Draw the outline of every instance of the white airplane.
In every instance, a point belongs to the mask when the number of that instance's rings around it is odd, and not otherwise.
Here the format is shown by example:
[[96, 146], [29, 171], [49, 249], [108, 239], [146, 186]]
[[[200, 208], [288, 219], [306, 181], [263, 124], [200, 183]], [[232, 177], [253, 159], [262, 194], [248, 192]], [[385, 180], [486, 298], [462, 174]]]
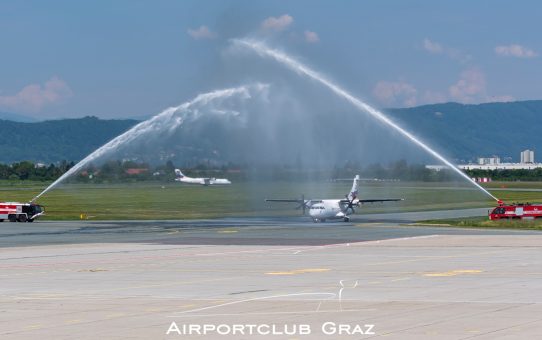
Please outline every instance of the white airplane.
[[227, 185], [232, 184], [230, 183], [232, 182], [227, 179], [211, 178], [194, 178], [188, 177], [183, 174], [180, 169], [175, 169], [175, 172], [176, 176], [175, 181], [176, 181], [189, 184], [197, 184], [206, 186], [213, 185]]
[[358, 207], [365, 203], [385, 202], [394, 201], [401, 201], [405, 199], [361, 199], [357, 198], [360, 178], [358, 174], [354, 179], [352, 188], [349, 194], [343, 199], [337, 199], [305, 200], [303, 195], [302, 200], [296, 199], [266, 199], [267, 202], [294, 202], [299, 204], [298, 209], [303, 209], [303, 213], [305, 216], [305, 210], [309, 208], [309, 214], [315, 223], [320, 222], [324, 222], [328, 219], [342, 219], [347, 223], [350, 219], [349, 215], [355, 213], [354, 206]]

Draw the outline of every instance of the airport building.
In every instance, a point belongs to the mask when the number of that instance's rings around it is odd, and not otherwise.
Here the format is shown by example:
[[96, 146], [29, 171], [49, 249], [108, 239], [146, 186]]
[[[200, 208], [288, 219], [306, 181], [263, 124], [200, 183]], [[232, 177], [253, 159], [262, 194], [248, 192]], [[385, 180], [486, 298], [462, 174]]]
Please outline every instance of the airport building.
[[535, 163], [534, 151], [526, 149], [520, 153], [520, 163], [501, 163], [499, 157], [495, 156], [488, 158], [479, 158], [477, 164], [458, 165], [458, 168], [465, 170], [518, 170], [522, 169], [525, 170], [529, 170], [538, 168], [542, 168], [542, 163]]
[[530, 150], [527, 149], [522, 152], [520, 157], [521, 161], [519, 161], [523, 164], [530, 163], [535, 163], [534, 158], [534, 151]]
[[501, 163], [500, 160], [500, 158], [496, 156], [492, 156], [494, 157], [484, 158], [478, 158], [478, 164], [481, 165], [496, 165]]
[[[520, 163], [501, 163], [500, 158], [496, 156], [488, 157], [486, 158], [482, 157], [478, 158], [477, 163], [471, 163], [467, 164], [457, 165], [458, 168], [464, 170], [530, 170], [538, 168], [542, 168], [542, 163], [535, 163], [534, 151], [528, 149], [521, 152], [520, 157]], [[426, 168], [438, 171], [442, 170], [447, 168], [447, 166], [441, 165], [426, 165]]]

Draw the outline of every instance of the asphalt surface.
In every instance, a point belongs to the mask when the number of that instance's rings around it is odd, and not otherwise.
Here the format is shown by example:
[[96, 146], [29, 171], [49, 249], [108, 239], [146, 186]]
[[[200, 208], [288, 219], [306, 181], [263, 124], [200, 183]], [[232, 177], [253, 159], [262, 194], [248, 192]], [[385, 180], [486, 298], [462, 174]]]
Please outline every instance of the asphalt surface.
[[[536, 339], [542, 331], [542, 233], [534, 231], [489, 230], [410, 226], [404, 224], [442, 216], [451, 217], [485, 215], [486, 209], [472, 210], [370, 215], [359, 215], [350, 223], [343, 222], [315, 224], [302, 218], [246, 218], [187, 221], [99, 221], [0, 223], [0, 338], [5, 339], [153, 339], [157, 338], [232, 339], [362, 339], [380, 337], [392, 339]], [[194, 331], [204, 325], [231, 327], [225, 336], [213, 330], [204, 335]], [[250, 333], [248, 325], [276, 325], [274, 334], [263, 334], [268, 328]], [[231, 334], [235, 325], [244, 327], [242, 333]], [[299, 332], [303, 324], [310, 328], [310, 335]], [[173, 322], [182, 334], [171, 331]]]
[[[273, 218], [230, 218], [206, 220], [159, 221], [80, 221], [58, 222], [13, 223], [5, 222], [0, 225], [0, 247], [9, 247], [66, 244], [93, 243], [134, 243], [204, 245], [323, 245], [328, 244], [380, 240], [394, 238], [438, 234], [503, 234], [503, 231], [463, 230], [452, 228], [433, 227], [423, 228], [405, 227], [401, 225], [421, 220], [467, 216], [476, 216], [486, 214], [488, 209], [467, 209], [460, 210], [379, 214], [370, 214], [353, 216], [351, 222], [333, 221], [315, 224], [307, 217]], [[513, 231], [504, 231], [507, 235], [518, 233]], [[360, 223], [364, 226], [363, 230], [359, 228]]]

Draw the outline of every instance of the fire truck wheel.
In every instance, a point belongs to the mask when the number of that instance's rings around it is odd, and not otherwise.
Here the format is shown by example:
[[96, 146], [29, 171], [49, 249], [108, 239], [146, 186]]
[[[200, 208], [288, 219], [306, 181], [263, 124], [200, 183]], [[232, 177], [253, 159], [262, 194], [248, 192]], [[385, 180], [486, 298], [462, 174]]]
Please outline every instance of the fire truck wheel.
[[19, 222], [23, 222], [23, 223], [27, 221], [27, 216], [25, 215], [19, 215], [18, 220]]
[[13, 215], [8, 215], [8, 220], [11, 222], [16, 222], [17, 220], [16, 216], [12, 214]]
[[3, 222], [4, 220], [5, 219], [0, 219], [0, 222]]

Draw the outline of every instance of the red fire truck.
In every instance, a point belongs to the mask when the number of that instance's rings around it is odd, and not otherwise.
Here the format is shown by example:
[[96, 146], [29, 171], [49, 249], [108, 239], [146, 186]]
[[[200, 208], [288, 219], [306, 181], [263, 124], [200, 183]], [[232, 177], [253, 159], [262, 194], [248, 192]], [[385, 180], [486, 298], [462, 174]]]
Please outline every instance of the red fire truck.
[[489, 212], [489, 220], [512, 219], [533, 219], [542, 218], [542, 204], [521, 203], [505, 204], [501, 201], [499, 201], [499, 206]]
[[32, 203], [6, 202], [0, 202], [0, 223], [7, 219], [11, 222], [32, 222], [38, 217], [44, 214], [45, 212], [42, 206]]

